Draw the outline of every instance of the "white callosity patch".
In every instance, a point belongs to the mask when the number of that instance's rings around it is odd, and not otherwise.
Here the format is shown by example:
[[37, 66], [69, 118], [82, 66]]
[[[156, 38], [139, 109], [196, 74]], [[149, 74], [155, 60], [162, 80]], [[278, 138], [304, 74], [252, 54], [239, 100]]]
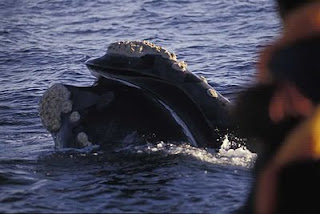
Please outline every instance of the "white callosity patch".
[[187, 69], [187, 65], [185, 62], [181, 61], [177, 61], [177, 58], [175, 54], [170, 52], [164, 48], [160, 46], [158, 46], [148, 41], [118, 41], [120, 42], [113, 43], [109, 45], [108, 49], [107, 54], [122, 55], [122, 56], [133, 57], [139, 58], [146, 55], [158, 55], [173, 62], [173, 68], [180, 71], [184, 71]]
[[187, 63], [183, 61], [177, 61], [179, 62], [175, 62], [172, 66], [172, 68], [176, 69], [174, 70], [182, 71], [186, 71], [187, 69]]
[[207, 84], [208, 84], [208, 83], [207, 79], [203, 76], [200, 76], [200, 79]]
[[89, 142], [87, 134], [83, 132], [79, 132], [81, 133], [78, 133], [77, 137], [77, 141], [83, 145], [85, 147], [93, 145], [91, 144], [93, 143]]
[[72, 103], [70, 99], [71, 94], [66, 87], [61, 84], [55, 84], [49, 88], [44, 94], [41, 99], [39, 113], [42, 120], [42, 122], [46, 129], [51, 132], [55, 132], [59, 130], [61, 125], [61, 113], [67, 113], [71, 112], [72, 108]]
[[167, 50], [160, 46], [158, 46], [148, 41], [119, 41], [121, 42], [112, 43], [108, 48], [107, 54], [115, 54], [122, 55], [130, 57], [136, 57], [138, 58], [144, 56], [148, 54], [154, 55], [158, 55], [162, 56], [162, 57], [173, 61], [177, 61], [175, 53], [171, 53]]
[[79, 121], [81, 117], [79, 113], [76, 111], [75, 111], [71, 113], [69, 118], [71, 123], [75, 123]]
[[214, 89], [210, 88], [212, 89], [208, 89], [207, 92], [210, 97], [217, 98], [218, 96], [218, 94]]

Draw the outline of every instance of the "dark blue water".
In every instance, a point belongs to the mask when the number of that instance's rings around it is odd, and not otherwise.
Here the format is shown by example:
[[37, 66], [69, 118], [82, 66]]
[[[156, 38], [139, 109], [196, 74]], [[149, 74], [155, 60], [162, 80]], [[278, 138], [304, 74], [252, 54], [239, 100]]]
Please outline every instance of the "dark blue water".
[[12, 0], [0, 2], [0, 212], [137, 212], [230, 213], [238, 208], [244, 201], [248, 193], [252, 178], [250, 173], [255, 154], [243, 148], [235, 150], [229, 149], [230, 142], [226, 140], [218, 155], [209, 150], [193, 148], [187, 145], [175, 146], [166, 142], [134, 148], [115, 151], [100, 151], [96, 148], [79, 151], [55, 151], [53, 140], [42, 126], [38, 114], [38, 104], [41, 96], [48, 87], [57, 82], [75, 85], [91, 85], [94, 79], [84, 65], [84, 61], [90, 57], [102, 56], [109, 43], [121, 40], [148, 40], [164, 47], [178, 55], [178, 59], [186, 61], [190, 70], [205, 77], [224, 95], [233, 100], [238, 92], [252, 83], [255, 73], [255, 64], [259, 49], [277, 34], [279, 25], [272, 0], [233, 0], [229, 1], [219, 0], [143, 0], [139, 1], [125, 0], [100, 0], [92, 1], [76, 0]]

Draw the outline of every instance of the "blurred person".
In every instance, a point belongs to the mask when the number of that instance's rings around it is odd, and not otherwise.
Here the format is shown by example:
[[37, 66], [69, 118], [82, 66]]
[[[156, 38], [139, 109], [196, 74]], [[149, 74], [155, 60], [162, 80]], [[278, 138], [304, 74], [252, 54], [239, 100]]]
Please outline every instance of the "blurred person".
[[269, 214], [274, 213], [320, 213], [320, 209], [315, 204], [316, 198], [311, 197], [309, 192], [318, 193], [320, 186], [317, 182], [320, 178], [319, 152], [320, 144], [320, 110], [317, 106], [320, 100], [320, 61], [318, 57], [320, 53], [320, 1], [310, 1], [278, 0], [279, 10], [280, 15], [283, 19], [283, 31], [279, 39], [263, 50], [259, 60], [257, 79], [256, 85], [240, 95], [234, 112], [244, 136], [255, 137], [259, 148], [258, 157], [255, 167], [255, 182], [247, 203], [241, 213], [248, 213]]

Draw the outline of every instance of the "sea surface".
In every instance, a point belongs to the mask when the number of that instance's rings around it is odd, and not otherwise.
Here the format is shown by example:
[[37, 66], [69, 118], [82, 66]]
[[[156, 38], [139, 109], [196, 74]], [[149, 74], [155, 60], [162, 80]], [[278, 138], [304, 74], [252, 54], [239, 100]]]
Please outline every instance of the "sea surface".
[[52, 137], [42, 126], [38, 113], [39, 100], [46, 89], [55, 83], [61, 83], [82, 86], [91, 85], [95, 80], [83, 63], [90, 57], [102, 56], [110, 43], [121, 40], [148, 40], [177, 54], [178, 58], [187, 62], [189, 70], [206, 77], [217, 90], [232, 101], [236, 98], [237, 94], [254, 82], [255, 67], [259, 50], [278, 35], [280, 27], [273, 0], [141, 0], [137, 1], [129, 0], [12, 0], [0, 2], [0, 213], [33, 212], [39, 213], [90, 212], [115, 213], [136, 212], [161, 213], [232, 213], [244, 203], [252, 182], [251, 171], [256, 155], [242, 146], [237, 149], [230, 149], [230, 145], [239, 142], [230, 142], [227, 136], [221, 140], [222, 145], [218, 153], [208, 149], [193, 148], [187, 144], [179, 146], [172, 145], [168, 142], [162, 142], [133, 149], [114, 151], [101, 151], [96, 147], [80, 150], [55, 150]]

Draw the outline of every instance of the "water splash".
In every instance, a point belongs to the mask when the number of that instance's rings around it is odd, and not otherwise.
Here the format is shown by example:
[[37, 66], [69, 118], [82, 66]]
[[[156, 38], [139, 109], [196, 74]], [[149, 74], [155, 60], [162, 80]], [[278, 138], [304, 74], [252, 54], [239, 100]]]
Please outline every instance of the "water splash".
[[[257, 155], [257, 154], [252, 152], [246, 148], [246, 146], [237, 143], [229, 140], [228, 135], [226, 135], [221, 146], [217, 155], [220, 161], [224, 161], [229, 162], [232, 164], [238, 165], [249, 166], [251, 167], [256, 159]], [[235, 145], [235, 144], [239, 147], [234, 149]]]
[[145, 153], [149, 154], [156, 153], [161, 153], [165, 155], [185, 155], [190, 156], [204, 162], [216, 164], [223, 164], [240, 166], [245, 167], [252, 167], [257, 155], [248, 150], [244, 145], [238, 144], [238, 148], [234, 149], [235, 142], [229, 141], [228, 135], [227, 137], [226, 135], [218, 152], [212, 149], [197, 148], [190, 145], [186, 143], [179, 145], [168, 143], [162, 141], [155, 145], [153, 144], [149, 144], [142, 146], [135, 146], [134, 150], [138, 153]]

